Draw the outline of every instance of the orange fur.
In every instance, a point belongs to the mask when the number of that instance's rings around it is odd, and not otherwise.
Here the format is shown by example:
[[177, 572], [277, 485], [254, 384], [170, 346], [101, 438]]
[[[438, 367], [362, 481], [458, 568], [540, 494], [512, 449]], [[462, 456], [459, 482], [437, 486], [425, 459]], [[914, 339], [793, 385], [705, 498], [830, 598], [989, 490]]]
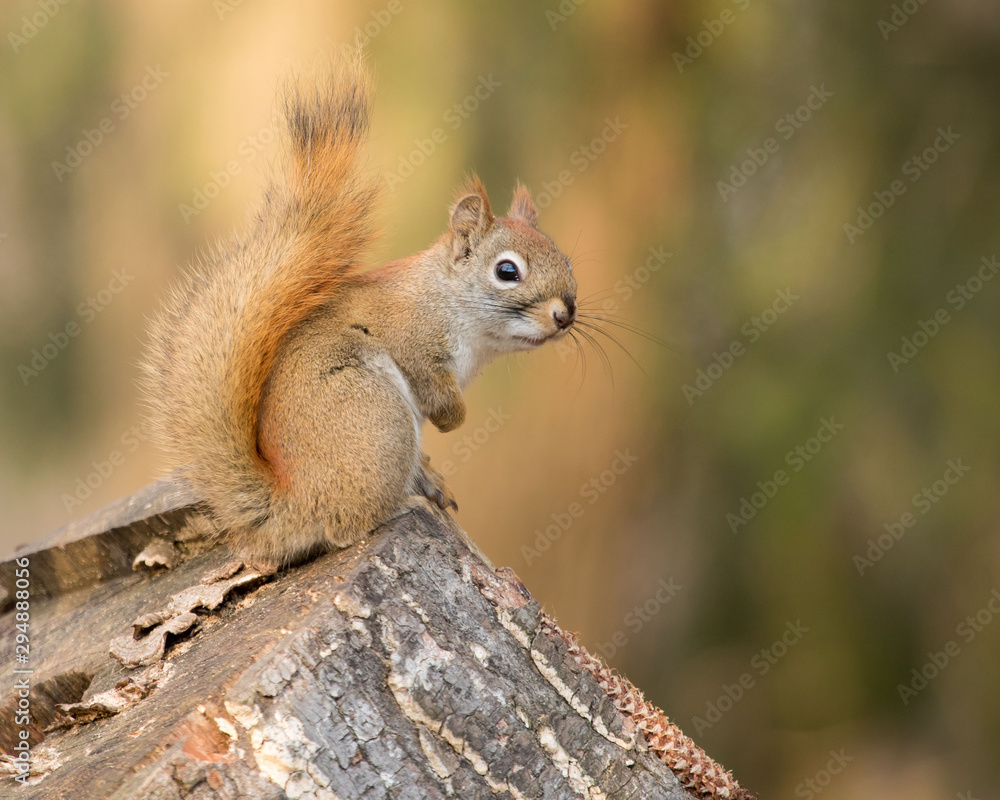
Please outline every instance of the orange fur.
[[359, 61], [343, 66], [338, 74], [307, 93], [295, 87], [286, 96], [285, 113], [290, 150], [287, 172], [267, 189], [262, 210], [248, 229], [233, 245], [218, 248], [188, 274], [151, 326], [144, 381], [145, 400], [160, 443], [173, 455], [173, 464], [203, 491], [221, 526], [242, 528], [267, 515], [271, 491], [281, 469], [275, 450], [259, 440], [260, 400], [280, 347], [290, 331], [316, 309], [329, 303], [362, 257], [374, 234], [370, 215], [378, 193], [375, 178], [362, 175], [360, 157], [368, 129], [370, 106], [370, 80]]

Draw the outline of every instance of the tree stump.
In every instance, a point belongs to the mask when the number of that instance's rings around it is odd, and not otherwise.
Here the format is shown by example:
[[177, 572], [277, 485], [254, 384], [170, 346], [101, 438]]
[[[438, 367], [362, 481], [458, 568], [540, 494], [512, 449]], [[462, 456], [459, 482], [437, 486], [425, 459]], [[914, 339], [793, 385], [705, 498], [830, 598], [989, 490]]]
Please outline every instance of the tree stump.
[[659, 799], [751, 797], [630, 685], [581, 648], [549, 618], [509, 569], [495, 570], [451, 519], [430, 509], [407, 512], [356, 545], [270, 576], [225, 568], [230, 553], [206, 539], [207, 521], [185, 485], [168, 481], [152, 485], [0, 563], [3, 651], [12, 656], [0, 671], [0, 774], [5, 796], [24, 798], [314, 798], [324, 800], [363, 798]]

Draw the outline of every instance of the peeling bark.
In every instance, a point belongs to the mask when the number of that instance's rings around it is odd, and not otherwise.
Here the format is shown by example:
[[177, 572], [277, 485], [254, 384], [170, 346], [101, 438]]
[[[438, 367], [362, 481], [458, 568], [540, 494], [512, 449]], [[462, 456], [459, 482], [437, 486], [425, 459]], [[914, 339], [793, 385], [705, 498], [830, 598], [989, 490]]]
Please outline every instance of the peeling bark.
[[[627, 683], [586, 652], [551, 620], [509, 569], [494, 570], [462, 532], [443, 516], [423, 509], [403, 515], [362, 543], [278, 574], [267, 582], [233, 580], [207, 600], [205, 580], [219, 573], [228, 553], [202, 544], [192, 532], [206, 529], [188, 492], [166, 482], [152, 487], [30, 550], [32, 570], [38, 566], [40, 593], [31, 597], [32, 702], [44, 707], [40, 688], [72, 687], [48, 702], [48, 718], [32, 728], [32, 768], [28, 785], [15, 786], [11, 761], [1, 782], [24, 798], [313, 798], [317, 800], [461, 798], [641, 800], [751, 797]], [[113, 640], [119, 650], [152, 626], [155, 653], [129, 662], [154, 665], [133, 670], [108, 655]], [[11, 700], [0, 711], [0, 747], [16, 741]], [[136, 576], [131, 567], [165, 562], [149, 553], [170, 553], [174, 568]], [[15, 678], [9, 663], [0, 672], [0, 685], [8, 698]], [[10, 619], [0, 643], [10, 653]], [[64, 575], [75, 560], [84, 562], [78, 575]], [[0, 585], [13, 572], [0, 564]]]

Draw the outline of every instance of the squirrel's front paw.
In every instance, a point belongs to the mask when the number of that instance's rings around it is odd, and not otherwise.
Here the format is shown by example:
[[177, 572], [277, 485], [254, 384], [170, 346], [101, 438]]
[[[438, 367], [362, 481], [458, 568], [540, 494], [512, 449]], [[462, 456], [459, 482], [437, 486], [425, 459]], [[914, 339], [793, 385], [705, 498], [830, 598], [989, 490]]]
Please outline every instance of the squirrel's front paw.
[[435, 504], [441, 509], [445, 510], [450, 507], [457, 511], [458, 506], [443, 476], [430, 465], [430, 458], [422, 453], [421, 458], [422, 463], [417, 479], [417, 487], [418, 492]]
[[441, 407], [429, 417], [431, 421], [440, 432], [447, 433], [459, 427], [464, 422], [466, 411], [464, 403], [455, 403]]

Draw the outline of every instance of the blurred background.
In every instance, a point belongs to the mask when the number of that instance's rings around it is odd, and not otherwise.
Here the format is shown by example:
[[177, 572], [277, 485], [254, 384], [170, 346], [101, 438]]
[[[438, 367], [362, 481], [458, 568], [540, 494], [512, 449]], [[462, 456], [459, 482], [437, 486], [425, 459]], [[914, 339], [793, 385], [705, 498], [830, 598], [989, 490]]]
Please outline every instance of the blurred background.
[[460, 500], [459, 521], [497, 564], [510, 565], [561, 623], [632, 680], [707, 750], [763, 797], [898, 798], [999, 797], [1000, 759], [1000, 543], [997, 526], [1000, 287], [995, 257], [1000, 251], [1000, 6], [981, 0], [824, 3], [560, 1], [490, 4], [440, 0], [358, 2], [4, 2], [0, 32], [0, 251], [2, 550], [37, 539], [156, 478], [159, 458], [142, 431], [135, 382], [145, 323], [172, 280], [201, 246], [241, 226], [275, 150], [274, 93], [289, 73], [313, 70], [342, 45], [364, 41], [379, 79], [370, 160], [387, 178], [376, 264], [424, 248], [443, 231], [448, 206], [466, 171], [477, 170], [502, 211], [518, 177], [534, 189], [544, 229], [574, 258], [581, 294], [605, 332], [592, 334], [605, 352], [563, 344], [495, 364], [470, 388], [466, 426], [449, 435], [427, 432], [427, 448]]

